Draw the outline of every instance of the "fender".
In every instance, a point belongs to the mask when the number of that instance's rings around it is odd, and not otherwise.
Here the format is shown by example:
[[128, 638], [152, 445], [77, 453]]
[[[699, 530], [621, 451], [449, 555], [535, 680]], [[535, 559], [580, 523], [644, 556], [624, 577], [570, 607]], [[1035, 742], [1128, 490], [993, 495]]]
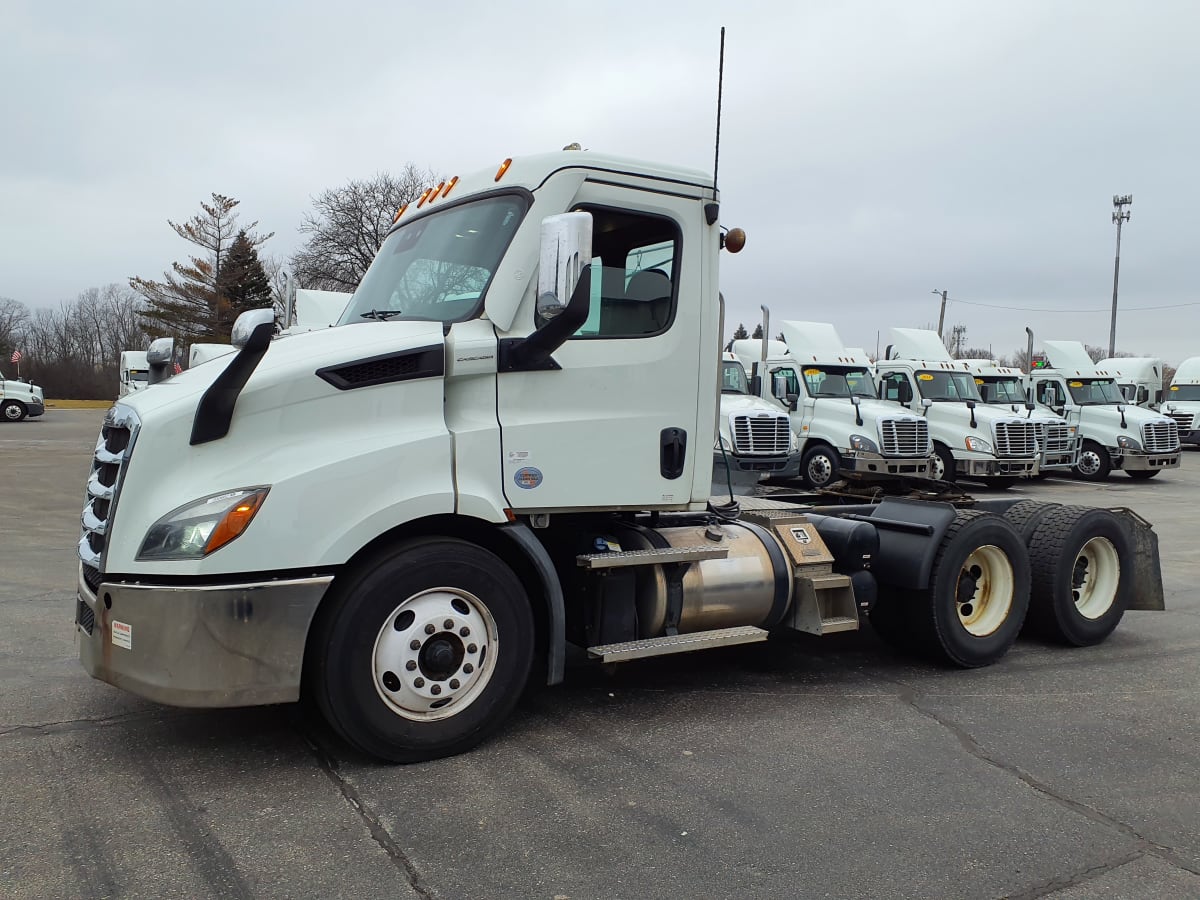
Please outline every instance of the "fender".
[[530, 564], [542, 587], [547, 617], [547, 685], [554, 685], [563, 682], [565, 661], [565, 606], [561, 585], [549, 555], [527, 524], [516, 522], [500, 526], [499, 531], [514, 543]]

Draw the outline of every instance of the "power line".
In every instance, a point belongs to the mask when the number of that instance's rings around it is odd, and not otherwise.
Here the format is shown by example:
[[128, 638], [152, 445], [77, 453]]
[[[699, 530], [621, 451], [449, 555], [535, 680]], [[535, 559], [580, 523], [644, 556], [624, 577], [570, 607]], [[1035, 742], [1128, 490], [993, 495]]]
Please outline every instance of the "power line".
[[[947, 302], [998, 309], [1016, 311], [1058, 313], [1072, 313], [1109, 312], [1111, 308], [1045, 308], [1014, 306], [988, 303], [951, 297]], [[1126, 312], [1150, 310], [1177, 309], [1187, 307], [1200, 306], [1200, 301], [1192, 301], [1178, 304], [1135, 307], [1124, 307]]]

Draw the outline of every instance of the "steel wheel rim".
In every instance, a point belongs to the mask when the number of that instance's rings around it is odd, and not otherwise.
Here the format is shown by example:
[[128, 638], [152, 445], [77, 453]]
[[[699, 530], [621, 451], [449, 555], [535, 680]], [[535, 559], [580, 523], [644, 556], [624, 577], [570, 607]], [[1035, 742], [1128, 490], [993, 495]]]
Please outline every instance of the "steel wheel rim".
[[958, 618], [965, 630], [974, 637], [986, 637], [994, 633], [1006, 620], [1012, 607], [1015, 582], [1012, 564], [1005, 552], [996, 545], [985, 545], [975, 549], [963, 563], [956, 585], [955, 601]]
[[810, 481], [816, 485], [824, 485], [831, 479], [833, 472], [833, 467], [828, 457], [823, 453], [818, 453], [810, 459], [807, 470]]
[[491, 680], [498, 655], [497, 629], [490, 611], [476, 596], [459, 588], [439, 587], [420, 592], [400, 603], [385, 620], [376, 638], [372, 656], [372, 679], [379, 696], [393, 713], [408, 720], [426, 722], [444, 719], [459, 713], [476, 700]]
[[944, 479], [946, 468], [944, 463], [940, 454], [935, 453], [933, 457], [933, 471], [934, 479], [940, 481]]
[[1093, 451], [1087, 450], [1080, 453], [1078, 465], [1079, 471], [1086, 475], [1096, 474], [1100, 469], [1101, 464], [1099, 455]]
[[1097, 536], [1087, 541], [1079, 551], [1072, 569], [1072, 596], [1078, 612], [1085, 618], [1093, 620], [1100, 618], [1112, 607], [1116, 599], [1120, 581], [1120, 561], [1115, 547], [1109, 539]]
[[4, 408], [4, 414], [7, 419], [14, 421], [19, 420], [21, 412], [19, 407], [15, 404], [7, 404]]

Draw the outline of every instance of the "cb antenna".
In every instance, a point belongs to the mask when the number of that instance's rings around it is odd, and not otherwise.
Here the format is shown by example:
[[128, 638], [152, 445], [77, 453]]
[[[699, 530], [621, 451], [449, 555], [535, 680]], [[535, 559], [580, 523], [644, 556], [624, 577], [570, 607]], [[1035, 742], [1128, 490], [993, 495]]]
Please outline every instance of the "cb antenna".
[[717, 177], [719, 165], [719, 151], [723, 81], [723, 72], [725, 37], [725, 29], [723, 25], [720, 30], [720, 40], [718, 86], [716, 127], [714, 169], [714, 193], [717, 189]]

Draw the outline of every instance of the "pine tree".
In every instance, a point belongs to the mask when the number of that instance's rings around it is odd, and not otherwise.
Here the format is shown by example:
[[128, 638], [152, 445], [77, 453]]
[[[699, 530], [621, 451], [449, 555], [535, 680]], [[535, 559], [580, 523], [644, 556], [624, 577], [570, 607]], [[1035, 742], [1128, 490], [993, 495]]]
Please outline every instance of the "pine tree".
[[259, 237], [251, 232], [258, 222], [239, 229], [235, 210], [240, 201], [214, 192], [211, 204], [201, 203], [202, 212], [183, 224], [167, 222], [179, 236], [205, 251], [203, 255], [189, 257], [188, 264], [172, 262], [172, 271], [164, 273], [164, 281], [154, 281], [134, 276], [129, 279], [130, 286], [148, 300], [142, 323], [151, 336], [171, 335], [189, 342], [201, 340], [228, 341], [232, 325], [229, 302], [221, 297], [219, 286], [222, 282], [221, 271], [238, 231], [244, 233], [252, 249], [264, 243], [273, 233]]
[[[230, 328], [239, 315], [248, 310], [272, 306], [271, 285], [253, 242], [244, 229], [239, 231], [229, 249], [222, 267], [218, 284], [220, 301], [222, 305], [220, 320], [222, 324]], [[228, 336], [222, 333], [219, 338], [224, 341]]]
[[753, 339], [762, 339], [763, 334], [762, 324], [757, 324], [754, 331], [751, 337]]
[[736, 340], [746, 339], [750, 336], [743, 323], [739, 323], [733, 335], [733, 339]]

